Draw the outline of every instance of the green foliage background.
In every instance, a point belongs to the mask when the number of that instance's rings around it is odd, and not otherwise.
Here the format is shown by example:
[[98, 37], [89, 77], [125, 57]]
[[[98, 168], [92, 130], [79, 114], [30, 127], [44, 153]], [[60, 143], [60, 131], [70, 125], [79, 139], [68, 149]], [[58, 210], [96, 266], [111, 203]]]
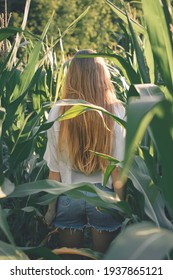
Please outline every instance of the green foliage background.
[[[117, 44], [122, 37], [123, 31], [119, 24], [121, 20], [117, 18], [110, 8], [106, 5], [104, 0], [54, 0], [31, 0], [27, 29], [36, 34], [40, 35], [51, 15], [54, 10], [55, 14], [48, 33], [49, 40], [51, 37], [58, 38], [60, 29], [61, 34], [71, 23], [77, 17], [90, 5], [90, 10], [84, 18], [70, 32], [63, 40], [65, 53], [74, 52], [74, 49], [82, 49], [89, 48], [103, 51], [108, 45], [111, 49], [115, 49]], [[11, 1], [7, 1], [8, 5], [8, 12], [12, 12], [12, 16], [10, 21], [10, 25], [20, 27], [23, 16], [23, 13], [25, 4], [25, 0], [13, 0]], [[0, 0], [0, 11], [4, 11], [4, 0]], [[115, 0], [114, 2], [119, 8], [123, 8], [121, 1]], [[140, 18], [140, 5], [138, 5], [138, 12], [136, 16]], [[133, 12], [133, 8], [131, 8]]]

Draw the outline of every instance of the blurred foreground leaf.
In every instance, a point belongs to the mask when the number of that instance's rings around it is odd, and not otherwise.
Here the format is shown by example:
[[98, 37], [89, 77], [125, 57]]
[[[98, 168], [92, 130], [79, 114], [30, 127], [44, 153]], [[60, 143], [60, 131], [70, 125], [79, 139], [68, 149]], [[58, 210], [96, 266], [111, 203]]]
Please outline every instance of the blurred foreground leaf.
[[104, 259], [109, 260], [155, 260], [164, 259], [173, 247], [173, 232], [165, 229], [159, 228], [150, 223], [143, 222], [142, 223], [133, 225], [128, 227], [113, 241], [109, 249], [104, 258]]

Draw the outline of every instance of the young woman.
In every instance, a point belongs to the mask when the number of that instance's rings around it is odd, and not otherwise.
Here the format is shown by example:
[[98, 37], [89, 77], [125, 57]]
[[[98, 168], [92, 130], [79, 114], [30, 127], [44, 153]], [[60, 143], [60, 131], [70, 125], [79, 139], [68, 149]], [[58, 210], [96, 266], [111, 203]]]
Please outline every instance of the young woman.
[[[44, 157], [50, 170], [49, 175], [49, 179], [56, 180], [69, 184], [73, 184], [83, 182], [94, 183], [98, 188], [102, 188], [103, 175], [108, 162], [104, 159], [94, 155], [93, 151], [95, 151], [113, 156], [121, 162], [123, 159], [124, 141], [125, 137], [124, 129], [109, 117], [104, 114], [104, 121], [96, 111], [89, 111], [75, 118], [59, 122], [55, 121], [53, 126], [48, 131], [48, 141], [46, 151]], [[121, 226], [111, 215], [100, 211], [95, 207], [89, 204], [83, 199], [72, 199], [67, 196], [63, 195], [58, 198], [58, 202], [56, 206], [56, 216], [53, 218], [55, 203], [49, 205], [45, 218], [49, 224], [53, 221], [53, 225], [59, 229], [59, 235], [61, 246], [78, 248], [83, 247], [84, 235], [83, 229], [87, 226], [91, 227], [93, 246], [93, 250], [101, 252], [105, 252], [110, 243], [117, 234]], [[101, 106], [110, 112], [123, 119], [125, 116], [125, 112], [124, 108], [115, 96], [114, 89], [110, 79], [110, 74], [103, 59], [99, 57], [91, 58], [82, 58], [78, 55], [95, 53], [90, 50], [77, 51], [71, 62], [67, 73], [63, 90], [63, 99], [82, 99], [96, 105]], [[121, 200], [124, 195], [124, 187], [119, 188], [118, 180], [119, 166], [113, 172], [111, 177], [104, 191], [115, 192], [117, 197]], [[50, 112], [48, 121], [54, 121], [57, 117], [65, 112], [70, 107], [55, 105]], [[85, 192], [86, 195], [92, 195], [88, 192]]]

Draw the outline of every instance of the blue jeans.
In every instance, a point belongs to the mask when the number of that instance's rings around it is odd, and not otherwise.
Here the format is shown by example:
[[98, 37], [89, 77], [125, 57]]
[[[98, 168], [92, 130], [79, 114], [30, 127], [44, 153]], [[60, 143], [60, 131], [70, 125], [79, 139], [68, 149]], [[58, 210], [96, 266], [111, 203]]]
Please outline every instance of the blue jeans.
[[[111, 232], [115, 231], [121, 227], [121, 223], [115, 220], [115, 218], [110, 214], [99, 210], [94, 206], [90, 204], [84, 199], [74, 199], [69, 197], [65, 195], [61, 195], [58, 199], [56, 215], [55, 219], [53, 220], [53, 224], [56, 228], [63, 229], [81, 230], [87, 227], [92, 227], [99, 231], [107, 231]], [[92, 193], [85, 191], [83, 193], [88, 196], [92, 197], [97, 196], [95, 193]], [[105, 186], [104, 191], [108, 192], [112, 192], [114, 191], [106, 187]], [[99, 188], [103, 188], [101, 183], [94, 184]]]

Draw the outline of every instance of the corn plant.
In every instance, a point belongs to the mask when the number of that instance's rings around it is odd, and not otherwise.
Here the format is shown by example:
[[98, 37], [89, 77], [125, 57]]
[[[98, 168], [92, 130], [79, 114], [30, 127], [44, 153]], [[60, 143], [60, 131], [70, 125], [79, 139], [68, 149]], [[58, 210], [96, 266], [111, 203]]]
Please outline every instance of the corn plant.
[[30, 33], [25, 30], [30, 1], [26, 1], [24, 17], [21, 28], [5, 27], [0, 30], [0, 41], [3, 43], [13, 36], [14, 42], [5, 54], [3, 49], [3, 55], [0, 61], [0, 183], [0, 196], [1, 200], [0, 207], [0, 234], [2, 242], [2, 250], [7, 252], [14, 258], [21, 258], [22, 256], [20, 248], [15, 252], [15, 245], [22, 246], [33, 246], [40, 243], [47, 233], [47, 227], [42, 219], [44, 210], [41, 213], [40, 207], [36, 206], [37, 197], [28, 197], [27, 194], [24, 198], [12, 199], [8, 195], [14, 191], [15, 186], [29, 182], [35, 182], [39, 179], [47, 178], [48, 170], [42, 158], [46, 147], [46, 130], [51, 126], [46, 121], [48, 112], [50, 109], [50, 104], [59, 99], [64, 69], [62, 58], [57, 62], [54, 50], [55, 45], [60, 43], [62, 48], [62, 37], [87, 13], [88, 9], [81, 15], [61, 34], [61, 32], [54, 42], [48, 43], [47, 34], [52, 18], [48, 22], [41, 36], [36, 36]]
[[[171, 243], [172, 238], [173, 196], [171, 183], [172, 181], [172, 161], [171, 156], [173, 149], [172, 126], [173, 128], [172, 117], [173, 72], [172, 69], [173, 58], [172, 47], [172, 35], [170, 31], [171, 21], [171, 16], [169, 12], [171, 9], [170, 1], [142, 1], [142, 5], [144, 14], [145, 26], [141, 28], [138, 23], [131, 19], [126, 12], [121, 11], [109, 1], [106, 1], [114, 11], [128, 25], [137, 58], [138, 71], [143, 83], [139, 85], [131, 83], [128, 99], [127, 122], [127, 134], [124, 167], [121, 174], [121, 179], [123, 183], [127, 174], [136, 188], [143, 194], [145, 201], [145, 212], [155, 225], [151, 224], [143, 224], [132, 227], [128, 229], [115, 241], [106, 258], [125, 259], [145, 259], [164, 258], [167, 253], [172, 249]], [[138, 37], [139, 34], [143, 36], [144, 47], [148, 50], [142, 51]], [[139, 239], [141, 246], [138, 244], [138, 232], [144, 229], [144, 234]], [[123, 242], [126, 247], [126, 251], [121, 250], [119, 246]], [[124, 238], [131, 241], [131, 246], [127, 245]], [[115, 255], [116, 250], [123, 252], [118, 256]], [[163, 242], [163, 235], [168, 240], [167, 244]], [[151, 235], [148, 231], [153, 229]], [[155, 85], [149, 84], [155, 81]], [[150, 242], [150, 248], [146, 247]], [[138, 155], [134, 158], [135, 152]]]

